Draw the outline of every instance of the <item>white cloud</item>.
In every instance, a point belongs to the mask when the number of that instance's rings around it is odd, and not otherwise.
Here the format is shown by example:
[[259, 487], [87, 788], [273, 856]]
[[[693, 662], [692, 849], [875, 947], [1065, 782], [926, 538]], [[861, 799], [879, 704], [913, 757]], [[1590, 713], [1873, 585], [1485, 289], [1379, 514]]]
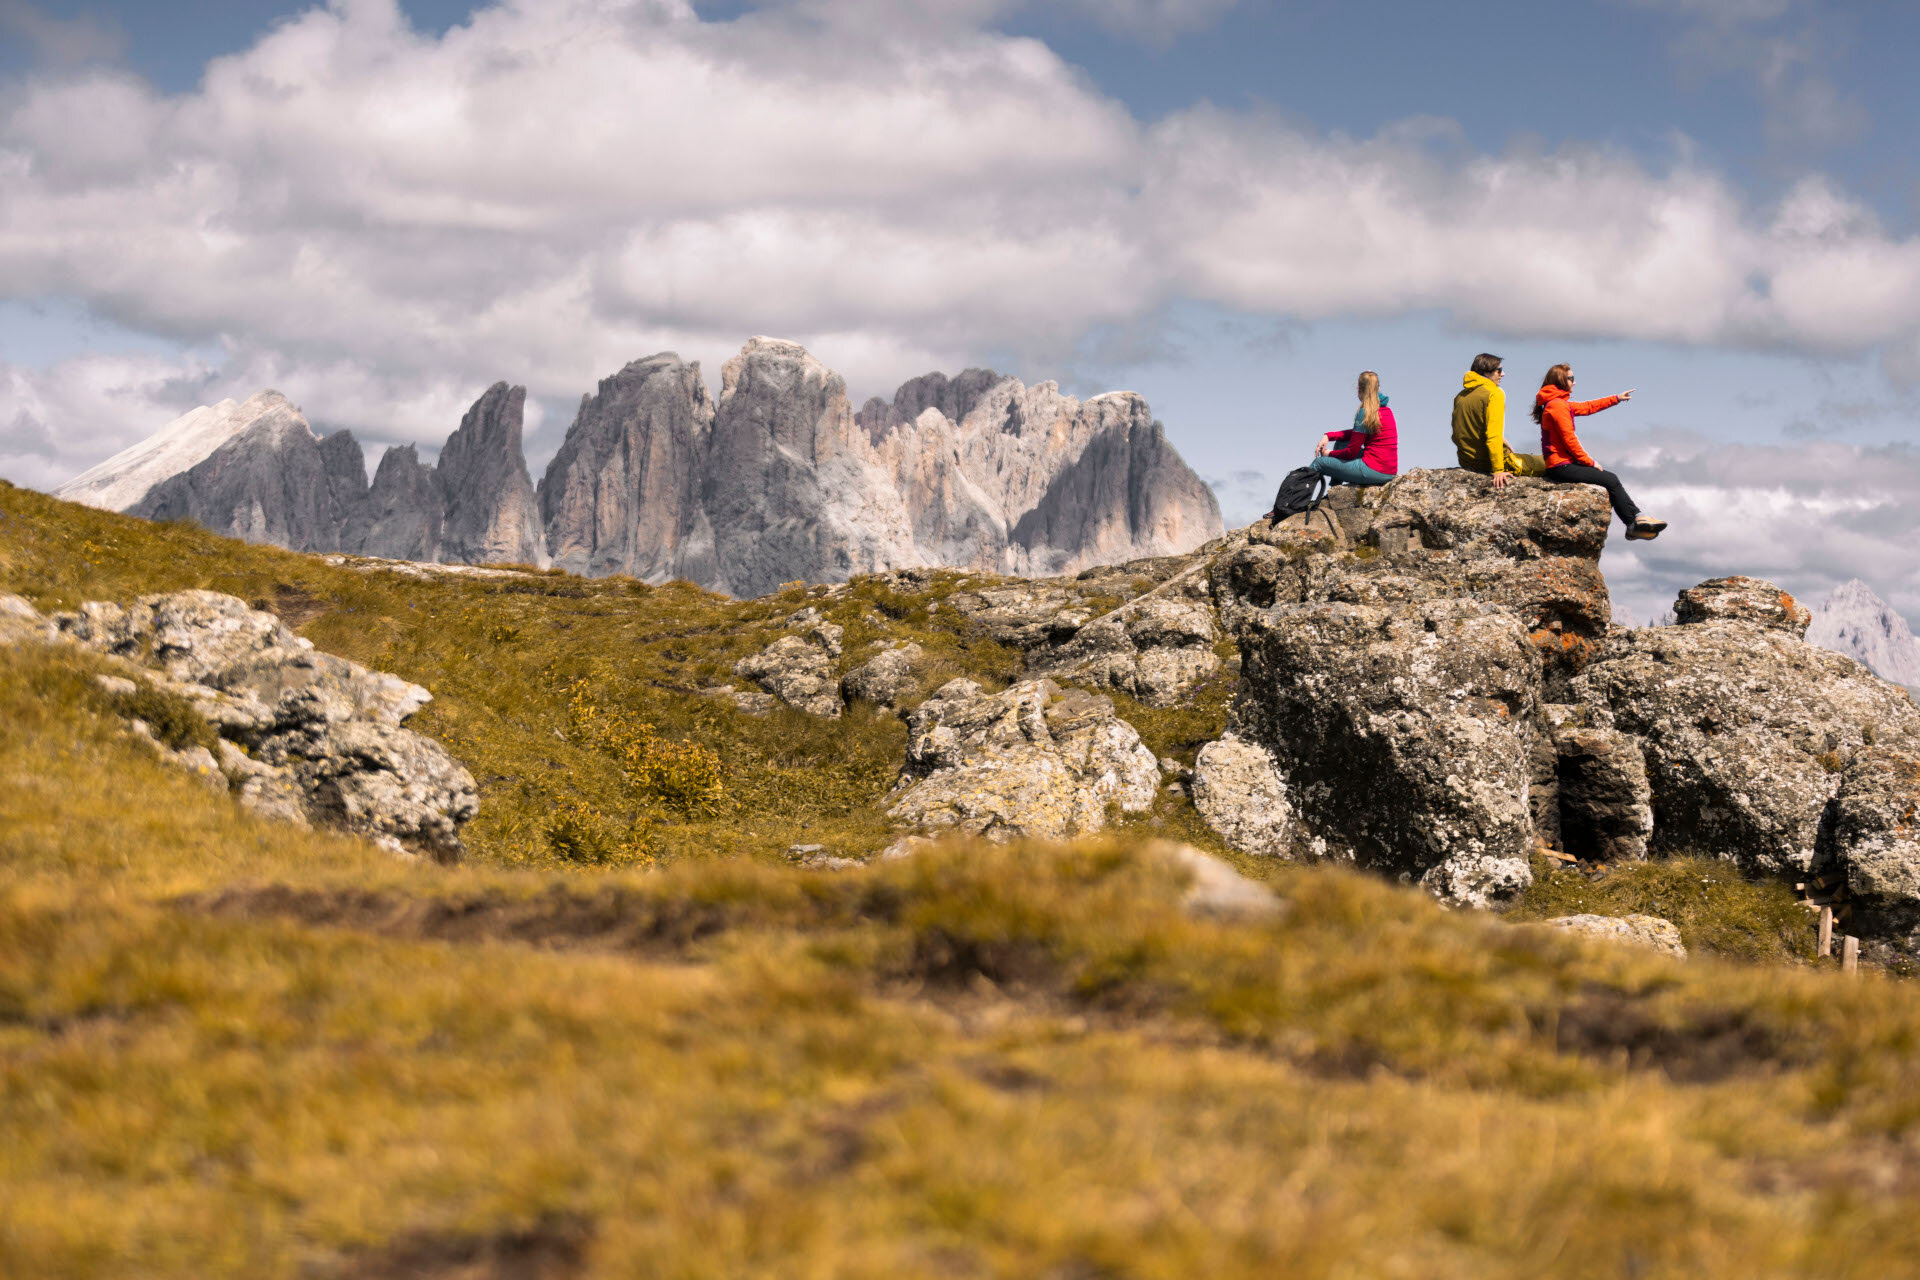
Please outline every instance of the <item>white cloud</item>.
[[[665, 348], [712, 363], [758, 332], [807, 341], [864, 395], [916, 373], [1010, 351], [1032, 368], [1057, 369], [1092, 332], [1132, 332], [1180, 297], [1304, 320], [1437, 309], [1494, 333], [1771, 345], [1821, 352], [1886, 351], [1890, 370], [1920, 372], [1920, 241], [1890, 236], [1855, 200], [1814, 178], [1773, 209], [1754, 209], [1725, 180], [1682, 159], [1663, 172], [1598, 148], [1440, 159], [1432, 121], [1362, 139], [1318, 136], [1276, 117], [1198, 107], [1145, 127], [1042, 44], [987, 30], [1001, 0], [931, 7], [873, 0], [801, 0], [710, 23], [676, 0], [506, 0], [437, 38], [411, 31], [390, 0], [334, 0], [210, 66], [199, 89], [172, 98], [111, 70], [39, 74], [0, 98], [0, 289], [12, 298], [69, 297], [120, 326], [228, 351], [218, 378], [241, 395], [272, 381], [329, 425], [436, 446], [478, 390], [504, 376], [561, 405], [630, 358]], [[157, 426], [85, 396], [54, 397], [35, 374], [59, 464], [74, 471]], [[1173, 0], [1110, 7], [1114, 22], [1204, 23], [1225, 5]]]
[[1624, 543], [1612, 541], [1602, 563], [1618, 609], [1640, 622], [1671, 606], [1677, 590], [1710, 577], [1737, 572], [1768, 579], [1812, 604], [1846, 579], [1859, 577], [1908, 616], [1920, 615], [1920, 565], [1911, 552], [1920, 539], [1920, 452], [1907, 445], [1863, 446], [1827, 440], [1775, 446], [1733, 445], [1672, 431], [1642, 436], [1618, 452], [1614, 465], [1641, 508], [1672, 523], [1656, 542]]

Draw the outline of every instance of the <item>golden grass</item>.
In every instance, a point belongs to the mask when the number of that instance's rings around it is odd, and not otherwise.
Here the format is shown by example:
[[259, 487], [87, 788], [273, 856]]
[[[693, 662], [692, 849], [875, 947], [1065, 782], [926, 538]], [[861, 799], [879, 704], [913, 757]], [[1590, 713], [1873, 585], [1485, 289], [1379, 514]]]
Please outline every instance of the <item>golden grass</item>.
[[[420, 583], [92, 513], [0, 488], [0, 584], [51, 605], [202, 585], [281, 605], [318, 643], [430, 684], [429, 728], [472, 764], [487, 801], [467, 867], [405, 866], [357, 841], [257, 821], [126, 734], [84, 654], [33, 646], [0, 651], [0, 1275], [30, 1277], [920, 1276], [1167, 1277], [1898, 1275], [1920, 1251], [1920, 988], [1778, 962], [1671, 961], [1435, 906], [1419, 893], [1330, 867], [1258, 867], [1291, 904], [1282, 919], [1240, 925], [1192, 919], [1179, 909], [1180, 875], [1143, 850], [1142, 834], [1194, 835], [1191, 806], [1168, 795], [1112, 837], [1067, 848], [955, 846], [841, 875], [793, 870], [777, 854], [796, 839], [874, 848], [887, 835], [876, 806], [903, 742], [897, 718], [857, 708], [839, 723], [745, 717], [690, 690], [766, 639], [807, 594], [735, 605], [689, 587], [539, 577]], [[1523, 913], [1659, 908], [1698, 949], [1785, 956], [1791, 905], [1706, 863], [1624, 868], [1597, 884], [1545, 876]], [[1004, 651], [871, 582], [832, 607], [850, 635], [915, 637], [986, 681], [1017, 674]], [[556, 801], [640, 825], [658, 869], [575, 870], [545, 844]], [[719, 757], [725, 812], [692, 815], [648, 792], [650, 752], [670, 741]], [[1121, 703], [1159, 753], [1187, 758], [1224, 715], [1225, 685], [1164, 714]], [[631, 730], [636, 754], [582, 731], [569, 702], [579, 680]]]

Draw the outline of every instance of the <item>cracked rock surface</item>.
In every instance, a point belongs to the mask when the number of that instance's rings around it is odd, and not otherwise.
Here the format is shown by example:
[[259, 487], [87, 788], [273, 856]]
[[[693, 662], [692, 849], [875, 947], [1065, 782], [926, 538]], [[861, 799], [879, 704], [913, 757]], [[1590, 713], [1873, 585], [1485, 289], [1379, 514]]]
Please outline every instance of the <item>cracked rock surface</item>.
[[1024, 681], [999, 694], [987, 694], [974, 681], [956, 678], [908, 714], [909, 740], [905, 770], [888, 815], [909, 826], [927, 831], [956, 830], [1004, 841], [1021, 837], [1060, 838], [1102, 830], [1109, 802], [1129, 812], [1150, 807], [1160, 780], [1159, 765], [1131, 726], [1115, 716], [1110, 700], [1078, 690], [1063, 692], [1051, 679]]
[[220, 737], [217, 754], [203, 748], [168, 754], [200, 774], [222, 778], [242, 803], [269, 817], [353, 831], [397, 852], [456, 862], [463, 852], [458, 830], [479, 808], [474, 781], [466, 769], [436, 742], [401, 725], [432, 697], [424, 688], [315, 649], [269, 613], [252, 609], [236, 598], [208, 590], [144, 596], [128, 605], [94, 601], [50, 619], [56, 638], [121, 660], [154, 687], [188, 700]]

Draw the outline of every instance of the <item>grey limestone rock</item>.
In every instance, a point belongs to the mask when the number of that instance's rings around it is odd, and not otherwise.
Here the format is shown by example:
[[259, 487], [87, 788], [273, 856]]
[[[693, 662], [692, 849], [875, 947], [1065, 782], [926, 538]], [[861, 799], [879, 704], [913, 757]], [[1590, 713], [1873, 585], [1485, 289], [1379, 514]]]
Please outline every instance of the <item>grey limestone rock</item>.
[[0, 647], [29, 641], [54, 639], [57, 633], [54, 624], [44, 616], [25, 598], [14, 594], [0, 593]]
[[1029, 669], [1035, 673], [1110, 687], [1155, 707], [1170, 706], [1221, 668], [1214, 646], [1218, 630], [1211, 607], [1191, 601], [1156, 596], [1138, 601], [1078, 629], [1067, 642], [1028, 654]]
[[1797, 639], [1804, 639], [1811, 620], [1811, 611], [1771, 582], [1746, 576], [1730, 576], [1708, 580], [1680, 592], [1674, 610], [1677, 623], [1684, 624], [1719, 621], [1742, 622], [1783, 631]]
[[1533, 751], [1543, 726], [1539, 706], [1541, 658], [1511, 610], [1469, 601], [1445, 600], [1401, 605], [1300, 604], [1245, 614], [1237, 634], [1246, 668], [1229, 720], [1232, 737], [1267, 749], [1285, 780], [1300, 819], [1334, 855], [1426, 884], [1445, 899], [1482, 907], [1527, 887], [1534, 832], [1529, 806]]
[[1229, 736], [1202, 746], [1193, 771], [1193, 800], [1203, 820], [1231, 847], [1243, 853], [1284, 858], [1292, 856], [1296, 832], [1287, 788], [1270, 753], [1263, 748]]
[[1157, 841], [1145, 850], [1148, 855], [1166, 860], [1187, 874], [1189, 882], [1179, 904], [1187, 914], [1200, 918], [1238, 922], [1255, 921], [1280, 917], [1288, 906], [1264, 886], [1242, 875], [1221, 859], [1185, 844]]
[[1558, 824], [1565, 852], [1584, 860], [1607, 862], [1645, 860], [1654, 825], [1651, 793], [1642, 749], [1636, 739], [1619, 731], [1569, 725], [1552, 732], [1551, 744], [1555, 760]]
[[342, 525], [337, 546], [348, 553], [412, 561], [435, 561], [442, 547], [445, 500], [435, 468], [422, 463], [414, 445], [389, 448], [382, 457], [372, 483], [363, 499], [349, 512]]
[[1621, 917], [1612, 917], [1590, 914], [1581, 914], [1550, 919], [1544, 922], [1548, 926], [1569, 932], [1626, 943], [1683, 959], [1688, 955], [1678, 930], [1670, 921], [1650, 915], [1634, 914]]
[[702, 480], [715, 410], [697, 364], [663, 353], [630, 363], [600, 383], [594, 395], [583, 397], [577, 416], [539, 485], [538, 503], [553, 564], [580, 574], [624, 573], [653, 583], [683, 576], [711, 586], [720, 575], [712, 528], [703, 501]]
[[1869, 746], [1856, 753], [1842, 775], [1823, 842], [1823, 863], [1837, 864], [1854, 911], [1856, 926], [1871, 939], [1868, 949], [1884, 953], [1875, 958], [1920, 961], [1920, 751]]
[[342, 505], [347, 458], [341, 445], [326, 451], [300, 411], [277, 395], [257, 398], [260, 410], [250, 425], [187, 470], [156, 483], [128, 512], [154, 520], [191, 520], [217, 533], [304, 551], [333, 549], [351, 507]]
[[1790, 627], [1715, 618], [1693, 624], [1622, 631], [1574, 683], [1575, 692], [1594, 709], [1597, 724], [1634, 735], [1644, 754], [1655, 820], [1652, 849], [1657, 854], [1697, 852], [1728, 858], [1749, 868], [1780, 873], [1805, 871], [1815, 855], [1824, 816], [1848, 761], [1869, 742], [1904, 751], [1920, 746], [1920, 711], [1904, 690], [1876, 678], [1857, 662], [1797, 639]]
[[834, 680], [832, 656], [823, 645], [790, 634], [775, 641], [760, 652], [738, 661], [734, 668], [735, 674], [754, 681], [769, 694], [807, 714], [830, 718], [838, 717], [841, 713], [838, 681]]
[[397, 851], [453, 862], [460, 856], [459, 827], [477, 811], [477, 794], [471, 775], [437, 743], [401, 725], [431, 698], [426, 689], [313, 648], [272, 616], [218, 592], [188, 591], [142, 597], [128, 606], [94, 601], [52, 619], [67, 641], [150, 669], [154, 684], [190, 699], [222, 737], [220, 755], [182, 762], [233, 787], [243, 804], [267, 815], [331, 826], [366, 836]]
[[1103, 829], [1109, 802], [1134, 812], [1151, 806], [1159, 780], [1158, 764], [1132, 727], [1116, 717], [1109, 700], [1077, 691], [1064, 693], [1051, 680], [1024, 681], [999, 694], [987, 694], [973, 681], [957, 678], [908, 714], [909, 744], [899, 789], [888, 811], [893, 818], [921, 830], [951, 829], [1003, 840], [1022, 837], [1061, 838]]
[[435, 470], [444, 503], [439, 553], [431, 559], [473, 564], [513, 563], [542, 564], [547, 558], [536, 493], [525, 464], [522, 441], [525, 388], [498, 382], [488, 389], [466, 413], [460, 425], [443, 445]]
[[888, 707], [899, 706], [916, 687], [925, 658], [925, 650], [914, 642], [891, 642], [868, 660], [847, 673], [842, 679], [842, 693], [848, 701], [865, 701]]

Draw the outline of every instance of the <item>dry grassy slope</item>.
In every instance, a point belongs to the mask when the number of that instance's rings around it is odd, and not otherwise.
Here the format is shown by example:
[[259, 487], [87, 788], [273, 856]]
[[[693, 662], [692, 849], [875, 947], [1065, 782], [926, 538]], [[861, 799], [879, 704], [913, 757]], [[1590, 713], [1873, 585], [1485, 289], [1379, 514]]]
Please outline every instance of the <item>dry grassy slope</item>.
[[[279, 603], [321, 644], [422, 679], [440, 694], [429, 725], [486, 775], [539, 764], [531, 782], [492, 778], [483, 857], [456, 871], [402, 867], [354, 842], [263, 823], [149, 757], [95, 700], [87, 656], [53, 649], [0, 653], [0, 1276], [1159, 1276], [1884, 1275], [1905, 1273], [1920, 1247], [1920, 994], [1910, 985], [1783, 966], [1667, 961], [1437, 909], [1418, 894], [1333, 869], [1275, 869], [1293, 910], [1277, 923], [1223, 926], [1184, 917], [1173, 875], [1121, 837], [1071, 850], [956, 850], [841, 876], [776, 866], [790, 839], [878, 840], [872, 789], [898, 758], [894, 723], [745, 722], [684, 694], [794, 602], [733, 604], [689, 590], [547, 578], [422, 584], [111, 517], [0, 488], [0, 585], [49, 605], [195, 585]], [[540, 795], [616, 809], [626, 785], [594, 755], [562, 740], [570, 680], [585, 675], [675, 733], [705, 733], [726, 758], [730, 817], [660, 820], [650, 850], [762, 852], [762, 858], [679, 858], [661, 871], [512, 868], [551, 858], [530, 832]], [[958, 668], [1006, 671], [1010, 659], [890, 602]], [[1641, 887], [1684, 908], [1693, 889], [1670, 867]]]

